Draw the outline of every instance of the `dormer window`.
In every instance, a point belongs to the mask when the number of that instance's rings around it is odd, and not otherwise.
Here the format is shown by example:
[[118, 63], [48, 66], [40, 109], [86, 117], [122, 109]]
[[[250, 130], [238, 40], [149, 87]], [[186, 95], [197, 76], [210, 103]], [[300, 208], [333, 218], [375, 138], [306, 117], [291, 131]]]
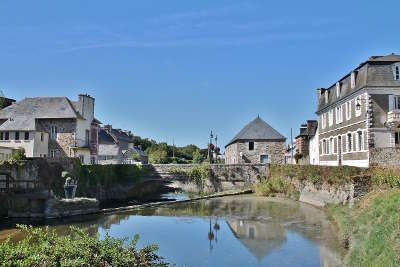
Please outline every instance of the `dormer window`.
[[337, 98], [339, 98], [341, 93], [341, 86], [340, 82], [337, 82], [336, 85], [336, 94]]
[[356, 73], [354, 70], [351, 74], [351, 89], [354, 89], [356, 86]]
[[400, 63], [398, 63], [394, 65], [393, 68], [393, 74], [394, 80], [400, 80]]
[[324, 94], [325, 100], [325, 104], [328, 104], [329, 95], [329, 91], [327, 89]]

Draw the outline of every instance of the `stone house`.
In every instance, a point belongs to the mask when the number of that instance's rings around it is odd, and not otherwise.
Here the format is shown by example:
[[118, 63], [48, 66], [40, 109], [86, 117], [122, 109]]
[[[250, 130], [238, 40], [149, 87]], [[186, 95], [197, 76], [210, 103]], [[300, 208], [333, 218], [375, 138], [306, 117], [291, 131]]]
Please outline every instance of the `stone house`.
[[318, 122], [315, 120], [307, 120], [307, 124], [302, 124], [299, 130], [299, 134], [295, 137], [297, 150], [297, 153], [301, 154], [305, 157], [309, 156], [309, 147], [311, 138], [315, 136], [317, 128]]
[[148, 163], [147, 157], [144, 153], [140, 148], [134, 146], [133, 135], [130, 131], [126, 131], [119, 129], [115, 129], [110, 125], [106, 125], [100, 129], [99, 134], [99, 143], [98, 160], [98, 164], [130, 164], [134, 163], [132, 156], [136, 154], [140, 159], [141, 163]]
[[55, 159], [65, 157], [79, 157], [84, 164], [96, 163], [97, 159], [98, 139], [98, 130], [100, 123], [94, 116], [94, 109], [95, 99], [88, 95], [81, 94], [77, 101], [72, 101], [65, 97], [44, 97], [26, 98], [5, 108], [0, 111], [0, 146], [14, 148], [24, 148], [27, 157], [45, 157]]
[[276, 163], [283, 164], [285, 160], [284, 155], [286, 138], [259, 117], [257, 117], [243, 128], [225, 147], [225, 160], [226, 164], [233, 164], [250, 163], [257, 164]]
[[400, 165], [400, 159], [400, 55], [391, 54], [386, 56], [373, 56], [368, 59], [328, 88], [318, 88], [318, 107], [317, 114], [319, 118], [318, 136], [319, 160], [320, 165], [349, 165], [363, 167], [377, 164], [390, 165]]

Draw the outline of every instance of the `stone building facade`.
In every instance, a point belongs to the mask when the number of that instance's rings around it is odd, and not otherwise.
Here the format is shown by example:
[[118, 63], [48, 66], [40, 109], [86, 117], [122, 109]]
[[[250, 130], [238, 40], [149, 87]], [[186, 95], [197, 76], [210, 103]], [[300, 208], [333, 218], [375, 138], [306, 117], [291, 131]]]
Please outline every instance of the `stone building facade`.
[[0, 110], [0, 146], [16, 148], [24, 148], [27, 157], [41, 157], [52, 158], [79, 157], [84, 165], [97, 162], [98, 134], [98, 130], [100, 122], [94, 118], [94, 105], [95, 99], [88, 95], [81, 94], [77, 101], [72, 101], [65, 97], [45, 97], [27, 98]]
[[309, 155], [309, 151], [310, 141], [315, 135], [317, 130], [318, 122], [315, 120], [307, 120], [307, 124], [302, 124], [299, 130], [299, 135], [295, 137], [296, 143], [297, 152], [305, 157]]
[[260, 164], [274, 163], [283, 164], [285, 160], [284, 158], [285, 144], [286, 138], [259, 117], [257, 118], [244, 127], [225, 147], [225, 160], [226, 164], [236, 164], [251, 163], [255, 164], [262, 163]]
[[328, 88], [318, 88], [318, 107], [319, 125], [318, 129], [319, 139], [319, 164], [324, 165], [347, 165], [363, 167], [367, 167], [373, 164], [384, 164], [376, 160], [385, 158], [373, 153], [385, 153], [389, 155], [397, 153], [400, 141], [400, 56], [393, 54], [385, 56], [373, 56]]

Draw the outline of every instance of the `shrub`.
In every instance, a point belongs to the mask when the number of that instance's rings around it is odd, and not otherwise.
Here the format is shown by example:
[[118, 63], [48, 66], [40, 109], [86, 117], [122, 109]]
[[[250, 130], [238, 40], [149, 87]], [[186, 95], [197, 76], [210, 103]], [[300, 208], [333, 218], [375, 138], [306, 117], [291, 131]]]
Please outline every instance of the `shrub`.
[[399, 187], [400, 189], [400, 170], [398, 169], [384, 168], [380, 168], [374, 167], [376, 168], [371, 168], [369, 171], [373, 185], [378, 186], [382, 186], [384, 185], [389, 187], [390, 188], [394, 188]]
[[280, 195], [293, 198], [298, 199], [299, 195], [299, 193], [294, 187], [291, 183], [282, 178], [278, 177], [273, 177], [269, 179], [262, 179], [258, 184], [257, 182], [254, 186], [254, 190], [256, 194], [256, 195], [263, 196], [273, 196]]
[[156, 253], [158, 247], [154, 245], [147, 246], [141, 249], [137, 249], [138, 236], [136, 236], [130, 244], [126, 245], [126, 239], [119, 239], [106, 236], [104, 240], [100, 240], [98, 236], [91, 236], [86, 232], [74, 227], [70, 227], [70, 235], [62, 236], [58, 236], [54, 230], [49, 230], [47, 227], [43, 229], [19, 225], [18, 228], [25, 232], [26, 238], [18, 242], [11, 242], [10, 239], [0, 243], [0, 252], [1, 266], [105, 266], [167, 266]]
[[24, 148], [20, 148], [16, 150], [13, 154], [9, 161], [12, 162], [18, 162], [24, 160], [26, 160], [25, 152]]

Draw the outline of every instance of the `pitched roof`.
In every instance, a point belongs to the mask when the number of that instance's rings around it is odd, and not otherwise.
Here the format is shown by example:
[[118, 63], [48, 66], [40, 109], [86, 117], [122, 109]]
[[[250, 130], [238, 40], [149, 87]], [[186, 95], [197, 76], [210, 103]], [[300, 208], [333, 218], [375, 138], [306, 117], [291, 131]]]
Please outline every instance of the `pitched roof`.
[[19, 102], [13, 104], [1, 110], [0, 111], [0, 119], [6, 119], [16, 117], [26, 118], [28, 117], [37, 119], [58, 118], [82, 118], [82, 116], [77, 112], [68, 98], [64, 97], [37, 97], [33, 98], [26, 98]]
[[16, 118], [11, 118], [6, 120], [4, 123], [0, 125], [0, 130], [3, 131], [13, 131], [17, 130], [22, 131], [34, 131], [35, 129], [35, 119], [30, 117], [14, 117]]
[[245, 126], [225, 147], [240, 140], [280, 140], [284, 141], [287, 139], [267, 123], [258, 116], [258, 117]]
[[372, 56], [367, 60], [370, 62], [395, 62], [400, 61], [400, 55], [397, 55], [393, 53], [385, 56]]
[[117, 143], [121, 141], [128, 142], [132, 142], [133, 144], [133, 136], [130, 132], [121, 130], [122, 129], [106, 129], [107, 127], [108, 126], [101, 128], [99, 131], [99, 143], [102, 144], [113, 144]]

